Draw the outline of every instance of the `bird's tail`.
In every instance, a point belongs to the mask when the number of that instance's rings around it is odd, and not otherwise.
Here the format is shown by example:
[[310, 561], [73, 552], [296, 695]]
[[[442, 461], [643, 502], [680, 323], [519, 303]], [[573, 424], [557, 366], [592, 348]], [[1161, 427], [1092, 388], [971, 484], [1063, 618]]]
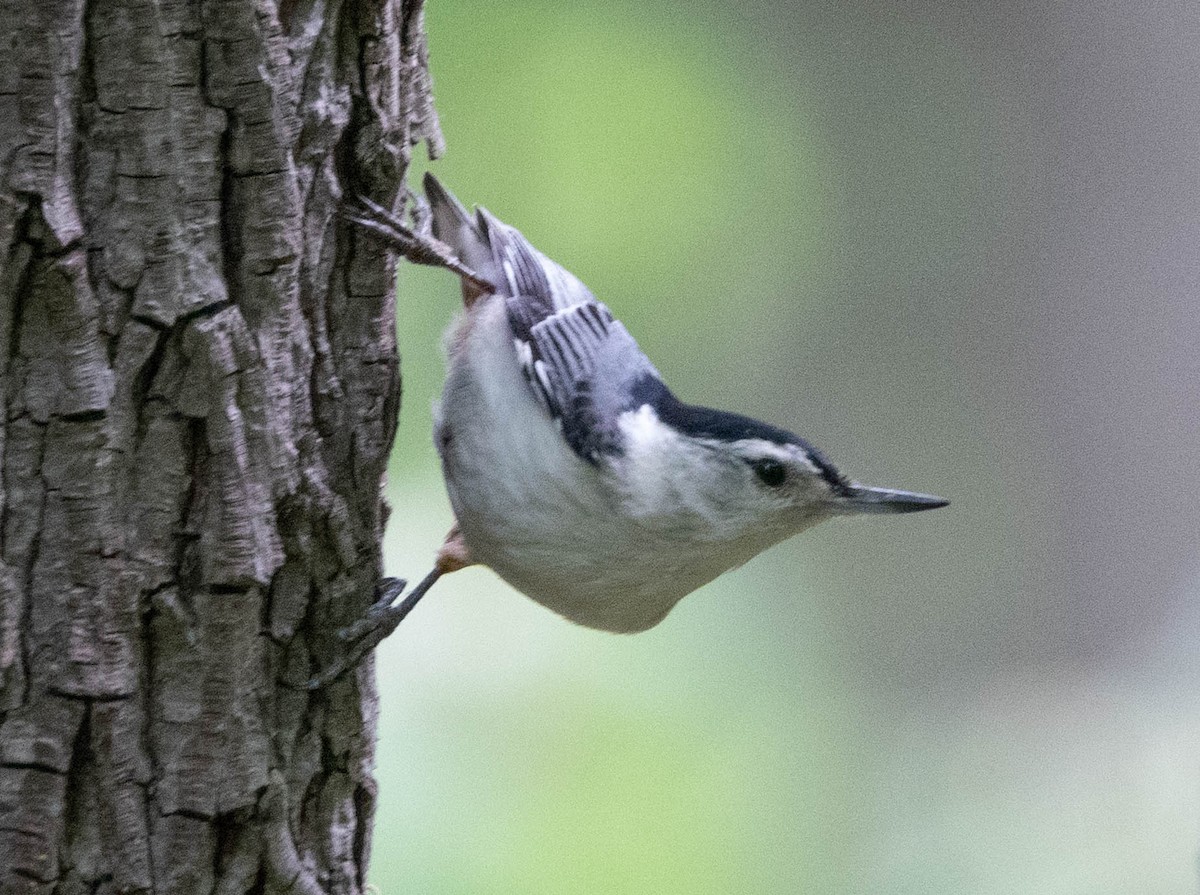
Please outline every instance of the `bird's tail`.
[[432, 215], [432, 228], [434, 237], [449, 246], [465, 264], [485, 279], [499, 286], [505, 283], [505, 277], [498, 265], [481, 217], [472, 215], [453, 194], [440, 183], [432, 174], [427, 172], [423, 182], [425, 193], [429, 201]]
[[481, 207], [473, 216], [431, 173], [425, 173], [424, 188], [431, 207], [433, 235], [446, 244], [470, 267], [491, 283], [504, 295], [520, 295], [541, 302], [547, 314], [592, 299], [590, 291], [573, 275], [538, 251], [518, 230], [506, 224]]

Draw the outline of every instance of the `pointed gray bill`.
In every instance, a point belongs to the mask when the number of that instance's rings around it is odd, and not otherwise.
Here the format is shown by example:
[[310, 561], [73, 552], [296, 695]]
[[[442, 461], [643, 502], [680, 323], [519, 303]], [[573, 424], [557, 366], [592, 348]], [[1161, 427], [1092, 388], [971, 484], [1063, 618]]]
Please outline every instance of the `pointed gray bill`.
[[937, 496], [893, 489], [879, 488], [852, 484], [847, 494], [838, 501], [844, 512], [855, 513], [907, 513], [943, 507], [949, 504], [948, 500]]

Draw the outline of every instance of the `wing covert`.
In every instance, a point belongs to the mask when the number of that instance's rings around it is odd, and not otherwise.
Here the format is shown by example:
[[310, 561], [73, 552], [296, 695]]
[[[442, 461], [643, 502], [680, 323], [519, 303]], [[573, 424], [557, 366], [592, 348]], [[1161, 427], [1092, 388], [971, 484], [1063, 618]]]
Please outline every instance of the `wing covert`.
[[659, 375], [623, 325], [599, 301], [587, 301], [538, 319], [537, 311], [525, 296], [513, 296], [506, 300], [520, 364], [532, 389], [558, 424], [568, 445], [582, 458], [594, 464], [605, 454], [620, 453], [623, 446], [617, 420], [622, 412], [631, 407], [631, 385], [647, 375]]

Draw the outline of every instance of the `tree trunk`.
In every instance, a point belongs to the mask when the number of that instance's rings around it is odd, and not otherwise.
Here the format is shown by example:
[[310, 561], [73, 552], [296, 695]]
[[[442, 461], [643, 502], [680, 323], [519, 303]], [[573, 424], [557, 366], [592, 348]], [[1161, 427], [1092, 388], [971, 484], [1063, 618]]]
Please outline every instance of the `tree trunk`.
[[336, 655], [336, 628], [362, 613], [380, 575], [381, 487], [401, 394], [394, 331], [393, 267], [380, 247], [349, 232], [334, 216], [342, 193], [364, 193], [392, 207], [415, 141], [440, 142], [430, 98], [419, 0], [0, 0], [8, 43], [0, 57], [0, 386], [5, 412], [0, 424], [0, 892], [360, 892], [364, 887], [374, 804], [375, 691], [369, 664], [316, 694], [296, 687]]

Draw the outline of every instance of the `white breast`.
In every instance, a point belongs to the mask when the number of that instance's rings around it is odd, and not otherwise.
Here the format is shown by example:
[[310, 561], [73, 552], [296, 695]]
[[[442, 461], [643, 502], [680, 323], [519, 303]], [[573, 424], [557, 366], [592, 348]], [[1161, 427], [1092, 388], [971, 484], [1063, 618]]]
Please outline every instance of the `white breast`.
[[520, 591], [569, 619], [586, 626], [625, 632], [644, 630], [660, 621], [680, 598], [748, 556], [729, 561], [715, 559], [711, 544], [700, 552], [662, 528], [632, 517], [609, 472], [583, 461], [569, 447], [521, 374], [502, 298], [488, 298], [477, 302], [452, 336], [450, 366], [441, 405], [436, 436], [448, 492], [465, 541], [474, 559], [488, 566]]

